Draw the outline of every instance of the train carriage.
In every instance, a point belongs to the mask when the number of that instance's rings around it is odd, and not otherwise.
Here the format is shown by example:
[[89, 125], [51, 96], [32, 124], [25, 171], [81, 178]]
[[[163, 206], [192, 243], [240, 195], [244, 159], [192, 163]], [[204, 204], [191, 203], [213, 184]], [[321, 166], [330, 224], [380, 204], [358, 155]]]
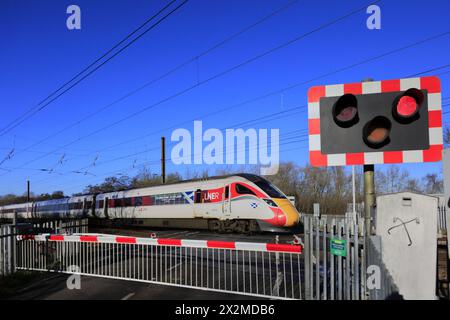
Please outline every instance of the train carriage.
[[234, 231], [241, 232], [263, 230], [278, 230], [295, 226], [299, 219], [299, 213], [283, 193], [277, 188], [266, 180], [258, 176], [249, 174], [239, 174], [199, 180], [180, 182], [152, 187], [100, 194], [96, 196], [94, 216], [100, 219], [123, 219], [132, 224], [165, 227], [203, 228], [220, 231]]
[[3, 206], [0, 206], [0, 219], [7, 219], [11, 221], [13, 220], [16, 215], [16, 218], [26, 219], [31, 218], [32, 206], [32, 202], [27, 202], [29, 203], [15, 204]]
[[3, 217], [12, 218], [15, 210], [20, 218], [52, 219], [89, 217], [98, 221], [113, 222], [119, 224], [179, 228], [195, 228], [208, 229], [216, 231], [245, 232], [262, 230], [267, 231], [281, 231], [297, 226], [299, 219], [299, 214], [293, 205], [280, 190], [265, 179], [259, 176], [251, 174], [236, 174], [196, 180], [185, 181], [144, 188], [42, 201], [24, 204], [0, 207], [0, 212]]
[[86, 217], [92, 213], [93, 208], [92, 208], [94, 196], [92, 195], [87, 195], [83, 196], [77, 196], [59, 199], [54, 199], [42, 201], [34, 202], [33, 204], [32, 217], [38, 219], [53, 219], [76, 218], [81, 218]]
[[68, 204], [69, 198], [64, 198], [60, 199], [56, 199], [40, 201], [33, 203], [33, 212], [32, 217], [38, 219], [50, 219], [69, 218], [69, 208]]
[[70, 197], [68, 203], [68, 207], [69, 217], [74, 218], [82, 218], [90, 216], [92, 216], [93, 210], [94, 210], [93, 206], [94, 202], [94, 195], [84, 195], [82, 196], [78, 196]]

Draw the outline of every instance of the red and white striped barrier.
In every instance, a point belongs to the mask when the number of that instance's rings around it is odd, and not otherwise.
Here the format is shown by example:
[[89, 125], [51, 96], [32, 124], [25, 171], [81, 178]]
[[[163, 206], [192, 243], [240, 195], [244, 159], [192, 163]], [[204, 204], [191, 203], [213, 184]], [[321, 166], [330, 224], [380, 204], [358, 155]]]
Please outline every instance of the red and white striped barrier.
[[[286, 244], [260, 243], [226, 241], [206, 240], [177, 239], [165, 238], [143, 238], [122, 236], [106, 235], [47, 235], [36, 235], [34, 238], [35, 241], [46, 241], [77, 242], [100, 243], [131, 244], [184, 247], [222, 249], [240, 250], [244, 250], [266, 252], [277, 252], [298, 253], [302, 253], [302, 245]], [[33, 240], [28, 238], [23, 240]]]

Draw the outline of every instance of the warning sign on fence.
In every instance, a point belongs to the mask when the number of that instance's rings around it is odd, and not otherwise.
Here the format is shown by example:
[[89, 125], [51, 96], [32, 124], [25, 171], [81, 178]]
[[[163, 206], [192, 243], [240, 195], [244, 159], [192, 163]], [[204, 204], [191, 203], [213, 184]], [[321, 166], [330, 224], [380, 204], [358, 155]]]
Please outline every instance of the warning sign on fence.
[[345, 240], [333, 238], [331, 239], [330, 240], [330, 251], [332, 255], [346, 257], [347, 253], [346, 247], [346, 240]]

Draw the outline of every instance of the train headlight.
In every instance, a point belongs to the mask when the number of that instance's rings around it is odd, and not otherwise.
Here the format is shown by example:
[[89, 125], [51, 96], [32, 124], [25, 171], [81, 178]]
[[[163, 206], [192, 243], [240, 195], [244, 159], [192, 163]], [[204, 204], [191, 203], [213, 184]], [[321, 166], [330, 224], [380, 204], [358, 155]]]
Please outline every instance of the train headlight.
[[273, 200], [269, 199], [263, 199], [268, 205], [273, 207], [277, 207], [277, 205]]

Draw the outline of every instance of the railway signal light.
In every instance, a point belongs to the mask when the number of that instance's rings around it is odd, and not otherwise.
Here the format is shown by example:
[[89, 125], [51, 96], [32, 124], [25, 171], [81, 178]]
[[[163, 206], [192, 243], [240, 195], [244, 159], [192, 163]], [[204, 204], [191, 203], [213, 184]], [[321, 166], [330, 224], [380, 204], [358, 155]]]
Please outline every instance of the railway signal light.
[[443, 148], [441, 96], [440, 80], [436, 77], [412, 78], [333, 85], [317, 86], [310, 88], [308, 95], [308, 116], [310, 159], [311, 164], [315, 166], [328, 166], [370, 164], [441, 161]]

